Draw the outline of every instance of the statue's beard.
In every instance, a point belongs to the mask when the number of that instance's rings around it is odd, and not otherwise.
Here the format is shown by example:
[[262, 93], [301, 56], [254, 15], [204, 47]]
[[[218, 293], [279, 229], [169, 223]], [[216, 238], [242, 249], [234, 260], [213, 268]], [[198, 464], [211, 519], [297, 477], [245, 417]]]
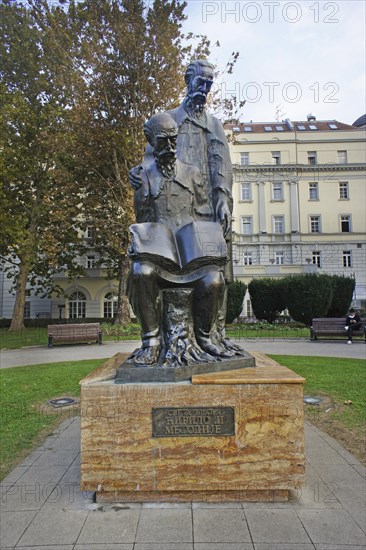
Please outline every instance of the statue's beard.
[[191, 116], [198, 118], [201, 116], [205, 109], [206, 101], [206, 96], [199, 92], [191, 92], [187, 94], [185, 102], [188, 110]]
[[169, 177], [175, 175], [176, 167], [176, 154], [174, 153], [169, 154], [165, 153], [165, 154], [154, 153], [155, 161], [157, 166], [159, 170], [164, 176]]

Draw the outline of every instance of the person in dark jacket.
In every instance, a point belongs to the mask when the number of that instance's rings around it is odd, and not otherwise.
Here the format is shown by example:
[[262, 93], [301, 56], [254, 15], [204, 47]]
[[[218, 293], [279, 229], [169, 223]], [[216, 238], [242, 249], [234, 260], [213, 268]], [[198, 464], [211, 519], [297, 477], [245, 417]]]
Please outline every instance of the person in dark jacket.
[[347, 331], [348, 340], [347, 342], [348, 344], [352, 344], [352, 335], [354, 330], [358, 330], [362, 327], [362, 323], [359, 315], [355, 310], [354, 308], [350, 308], [346, 320], [346, 324], [345, 328]]

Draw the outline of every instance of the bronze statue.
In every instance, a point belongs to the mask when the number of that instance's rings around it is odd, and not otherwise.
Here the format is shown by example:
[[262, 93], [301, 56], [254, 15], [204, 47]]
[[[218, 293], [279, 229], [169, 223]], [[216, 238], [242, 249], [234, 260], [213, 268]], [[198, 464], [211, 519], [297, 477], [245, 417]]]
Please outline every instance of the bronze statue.
[[[178, 108], [155, 115], [144, 125], [144, 132], [148, 142], [143, 164], [131, 170], [130, 181], [135, 190], [134, 203], [137, 223], [131, 226], [132, 241], [129, 252], [133, 261], [128, 286], [129, 299], [142, 328], [142, 347], [133, 354], [131, 361], [138, 366], [165, 365], [176, 364], [170, 358], [178, 354], [172, 351], [165, 334], [163, 292], [169, 289], [181, 289], [181, 301], [188, 300], [184, 309], [192, 309], [187, 318], [178, 317], [173, 323], [170, 333], [182, 332], [181, 344], [183, 361], [215, 361], [241, 354], [242, 349], [225, 338], [226, 292], [225, 281], [230, 280], [231, 268], [229, 260], [232, 201], [232, 171], [228, 145], [221, 123], [205, 110], [207, 97], [213, 82], [213, 66], [206, 61], [200, 60], [190, 64], [186, 72], [187, 96]], [[194, 325], [187, 331], [181, 327], [185, 324]], [[186, 297], [192, 294], [192, 302]]]

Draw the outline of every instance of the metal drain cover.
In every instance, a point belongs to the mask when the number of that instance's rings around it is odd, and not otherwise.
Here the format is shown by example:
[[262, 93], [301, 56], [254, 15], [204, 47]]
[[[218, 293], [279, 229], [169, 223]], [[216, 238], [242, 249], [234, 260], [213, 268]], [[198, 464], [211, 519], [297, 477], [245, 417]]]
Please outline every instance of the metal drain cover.
[[324, 401], [324, 399], [322, 398], [310, 396], [304, 396], [304, 400], [303, 400], [305, 404], [316, 405], [317, 405]]
[[48, 401], [49, 404], [55, 408], [58, 408], [72, 405], [76, 403], [76, 400], [72, 398], [66, 397], [62, 397], [64, 398], [53, 399]]

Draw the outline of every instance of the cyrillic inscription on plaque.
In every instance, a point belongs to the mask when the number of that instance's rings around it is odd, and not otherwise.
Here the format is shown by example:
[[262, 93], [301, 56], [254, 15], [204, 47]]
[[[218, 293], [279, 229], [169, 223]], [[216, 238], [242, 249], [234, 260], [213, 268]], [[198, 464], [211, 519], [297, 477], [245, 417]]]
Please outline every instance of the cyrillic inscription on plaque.
[[224, 436], [235, 435], [234, 411], [234, 407], [199, 407], [171, 408], [168, 407], [164, 408], [152, 408], [152, 433], [153, 437], [167, 437], [171, 436], [180, 437], [203, 436]]

